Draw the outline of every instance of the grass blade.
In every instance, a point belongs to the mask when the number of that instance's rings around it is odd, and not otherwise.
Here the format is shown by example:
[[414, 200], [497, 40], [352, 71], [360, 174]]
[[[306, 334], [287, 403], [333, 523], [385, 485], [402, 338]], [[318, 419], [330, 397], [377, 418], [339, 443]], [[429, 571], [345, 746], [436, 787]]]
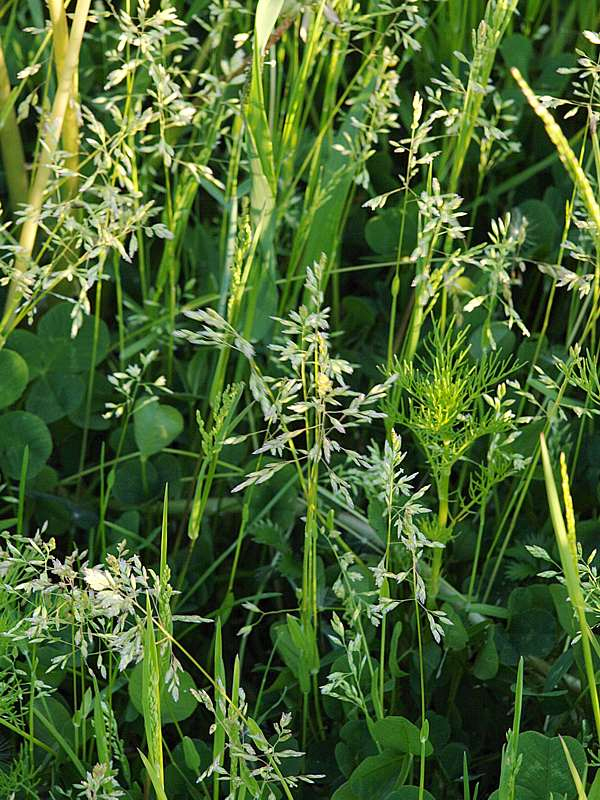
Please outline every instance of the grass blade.
[[529, 104], [537, 115], [542, 121], [549, 137], [555, 146], [561, 161], [569, 174], [577, 189], [596, 228], [598, 236], [600, 236], [600, 206], [596, 200], [594, 192], [588, 179], [562, 130], [548, 110], [542, 105], [517, 68], [513, 67], [511, 71], [514, 78]]
[[148, 752], [148, 759], [141, 755], [157, 795], [160, 799], [164, 794], [164, 773], [162, 739], [161, 718], [160, 683], [160, 659], [154, 633], [154, 626], [149, 599], [147, 605], [147, 615], [144, 648], [142, 685], [144, 727], [146, 736]]
[[600, 708], [590, 641], [594, 635], [590, 629], [585, 614], [585, 602], [580, 582], [577, 561], [577, 546], [574, 517], [564, 454], [561, 454], [561, 465], [563, 492], [567, 514], [567, 525], [564, 519], [545, 438], [542, 433], [540, 438], [541, 454], [549, 508], [559, 550], [565, 581], [571, 602], [576, 612], [578, 620], [588, 684], [598, 740], [600, 741]]

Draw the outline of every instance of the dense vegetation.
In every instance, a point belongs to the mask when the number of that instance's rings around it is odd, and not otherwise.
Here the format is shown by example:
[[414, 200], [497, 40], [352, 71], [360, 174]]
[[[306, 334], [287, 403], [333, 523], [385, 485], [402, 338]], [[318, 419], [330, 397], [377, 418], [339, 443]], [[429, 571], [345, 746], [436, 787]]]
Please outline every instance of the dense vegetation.
[[5, 0], [0, 9], [0, 532], [0, 799], [259, 800], [326, 797], [335, 800], [599, 800], [600, 646], [599, 520], [600, 176], [600, 4], [595, 0], [313, 0], [118, 0]]

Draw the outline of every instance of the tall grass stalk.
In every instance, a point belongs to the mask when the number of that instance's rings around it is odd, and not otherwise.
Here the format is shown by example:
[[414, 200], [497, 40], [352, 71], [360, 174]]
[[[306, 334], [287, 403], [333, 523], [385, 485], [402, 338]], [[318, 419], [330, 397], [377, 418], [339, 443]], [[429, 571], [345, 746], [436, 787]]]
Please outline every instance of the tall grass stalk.
[[517, 8], [518, 0], [489, 0], [484, 16], [473, 36], [474, 44], [474, 52], [470, 67], [466, 94], [461, 113], [460, 127], [450, 156], [452, 165], [449, 180], [449, 192], [456, 193], [465, 160], [477, 124], [498, 48]]
[[528, 102], [543, 123], [549, 138], [555, 146], [559, 157], [576, 187], [596, 228], [599, 237], [600, 235], [600, 206], [596, 199], [594, 191], [579, 161], [560, 127], [546, 107], [542, 104], [516, 67], [512, 67], [511, 73]]
[[574, 783], [577, 791], [577, 796], [578, 800], [588, 800], [585, 790], [585, 787], [574, 763], [570, 752], [562, 736], [560, 738], [561, 745]]
[[[595, 227], [596, 250], [600, 251], [600, 208], [593, 189], [580, 161], [576, 156], [560, 127], [546, 107], [542, 104], [516, 67], [510, 71], [529, 104], [543, 123], [547, 134], [557, 150], [559, 157], [575, 186]], [[587, 330], [594, 324], [600, 300], [600, 262], [597, 258], [594, 278], [593, 309]]]
[[519, 755], [519, 742], [521, 718], [522, 714], [524, 661], [522, 656], [519, 661], [515, 691], [515, 704], [513, 716], [513, 725], [507, 736], [507, 744], [503, 747], [500, 780], [498, 794], [498, 800], [517, 800], [516, 788], [516, 780], [521, 764], [521, 759]]
[[154, 631], [154, 622], [148, 600], [144, 652], [142, 689], [144, 726], [148, 753], [147, 757], [140, 753], [157, 796], [158, 800], [165, 800], [163, 750], [161, 716], [161, 702], [160, 657]]
[[78, 69], [79, 55], [87, 22], [91, 0], [78, 0], [75, 10], [68, 43], [56, 93], [49, 118], [45, 123], [40, 151], [40, 157], [30, 189], [28, 197], [28, 213], [22, 227], [19, 243], [20, 249], [15, 259], [15, 273], [10, 284], [2, 320], [0, 324], [0, 343], [19, 303], [22, 291], [20, 283], [30, 266], [39, 225], [39, 216], [42, 206], [47, 185], [52, 175], [52, 164], [57, 151], [67, 109], [72, 93], [73, 81]]
[[[78, 92], [78, 76], [76, 69], [71, 78], [71, 93], [66, 107], [62, 131], [62, 139], [67, 156], [64, 164], [71, 174], [65, 180], [66, 193], [69, 198], [74, 197], [77, 191], [78, 184], [79, 156], [79, 129], [78, 114], [76, 105]], [[53, 33], [54, 55], [58, 83], [65, 64], [69, 42], [69, 35], [67, 19], [63, 0], [47, 0]]]
[[549, 509], [555, 533], [565, 580], [570, 600], [576, 614], [580, 633], [586, 673], [596, 731], [597, 740], [600, 741], [600, 705], [590, 640], [594, 635], [589, 626], [586, 616], [586, 605], [579, 577], [578, 562], [578, 553], [573, 506], [571, 497], [565, 455], [561, 452], [561, 474], [563, 497], [566, 514], [566, 524], [563, 515], [546, 442], [542, 433], [540, 440], [541, 455]]
[[15, 97], [12, 91], [3, 48], [0, 41], [0, 103], [4, 109], [4, 120], [0, 127], [0, 150], [6, 178], [6, 182], [10, 201], [13, 211], [19, 209], [27, 202], [28, 192], [28, 181], [23, 144], [14, 106]]

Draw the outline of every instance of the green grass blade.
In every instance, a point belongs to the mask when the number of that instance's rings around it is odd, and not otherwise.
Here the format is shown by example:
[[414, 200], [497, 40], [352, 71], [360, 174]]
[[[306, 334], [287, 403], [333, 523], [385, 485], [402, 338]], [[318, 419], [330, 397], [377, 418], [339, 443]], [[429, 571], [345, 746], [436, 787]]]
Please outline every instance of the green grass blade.
[[164, 793], [164, 774], [161, 717], [160, 682], [160, 665], [159, 654], [154, 632], [154, 625], [149, 600], [148, 600], [143, 664], [142, 683], [144, 728], [146, 736], [148, 753], [149, 774], [158, 797], [161, 797], [159, 789]]
[[564, 519], [545, 438], [542, 433], [540, 438], [541, 454], [549, 508], [557, 542], [565, 580], [570, 599], [578, 619], [587, 678], [598, 740], [600, 741], [600, 706], [590, 641], [594, 636], [587, 621], [585, 613], [585, 602], [580, 582], [577, 561], [577, 549], [574, 518], [564, 455], [561, 456], [563, 477], [563, 490], [567, 511], [567, 525]]
[[585, 789], [568, 748], [565, 743], [561, 735], [560, 740], [569, 768], [574, 783], [576, 787], [578, 800], [588, 800]]
[[561, 129], [549, 111], [542, 105], [517, 68], [513, 67], [511, 71], [514, 78], [529, 104], [543, 123], [549, 138], [555, 146], [560, 159], [576, 187], [596, 228], [597, 234], [600, 237], [600, 206], [596, 200], [592, 187], [578, 159]]

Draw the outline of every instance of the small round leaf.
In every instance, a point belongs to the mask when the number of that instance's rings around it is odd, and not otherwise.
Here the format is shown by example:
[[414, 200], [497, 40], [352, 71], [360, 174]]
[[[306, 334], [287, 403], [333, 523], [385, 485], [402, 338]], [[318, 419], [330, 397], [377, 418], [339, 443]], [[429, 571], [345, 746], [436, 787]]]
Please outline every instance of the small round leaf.
[[62, 418], [76, 410], [82, 403], [85, 391], [85, 385], [80, 375], [56, 372], [42, 376], [36, 380], [29, 391], [26, 403], [27, 410], [38, 415], [47, 423], [51, 423]]
[[160, 451], [171, 443], [183, 430], [184, 422], [182, 415], [176, 408], [159, 403], [154, 397], [142, 401], [137, 405], [134, 414], [134, 430], [135, 440], [142, 457], [146, 458]]
[[[179, 678], [178, 697], [175, 701], [164, 683], [161, 689], [160, 703], [161, 707], [161, 716], [163, 723], [179, 722], [185, 720], [194, 713], [198, 703], [191, 690], [195, 688], [194, 679], [186, 672], [179, 672]], [[144, 712], [144, 700], [142, 692], [142, 681], [143, 663], [138, 663], [131, 672], [129, 679], [129, 693], [132, 704], [140, 714]]]
[[27, 384], [29, 377], [29, 373], [27, 364], [20, 354], [14, 351], [7, 349], [2, 349], [0, 353], [0, 408], [5, 408], [15, 402], [22, 394]]
[[25, 447], [29, 447], [28, 478], [34, 477], [41, 471], [52, 451], [52, 441], [50, 433], [44, 421], [35, 415], [24, 411], [13, 411], [0, 416], [0, 466], [7, 476], [14, 478], [20, 477], [23, 458]]

